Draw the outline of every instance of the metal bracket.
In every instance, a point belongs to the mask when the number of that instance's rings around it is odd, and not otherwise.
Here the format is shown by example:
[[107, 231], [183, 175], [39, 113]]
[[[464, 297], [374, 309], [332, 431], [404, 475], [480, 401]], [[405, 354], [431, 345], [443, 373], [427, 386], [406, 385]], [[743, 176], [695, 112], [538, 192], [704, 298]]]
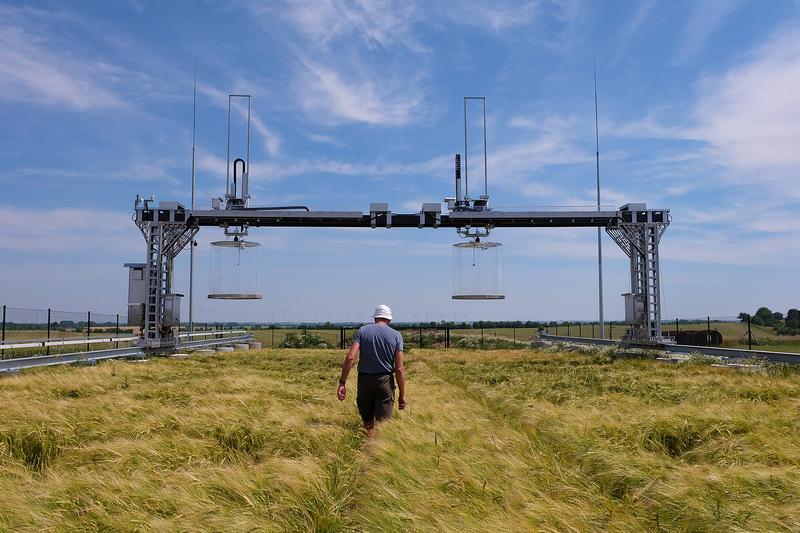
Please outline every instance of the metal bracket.
[[419, 229], [429, 225], [434, 228], [438, 228], [441, 223], [441, 203], [427, 203], [423, 203], [420, 213]]
[[389, 208], [389, 204], [385, 202], [377, 202], [373, 203], [370, 203], [370, 219], [371, 227], [375, 228], [379, 225], [387, 228], [391, 228], [392, 214]]

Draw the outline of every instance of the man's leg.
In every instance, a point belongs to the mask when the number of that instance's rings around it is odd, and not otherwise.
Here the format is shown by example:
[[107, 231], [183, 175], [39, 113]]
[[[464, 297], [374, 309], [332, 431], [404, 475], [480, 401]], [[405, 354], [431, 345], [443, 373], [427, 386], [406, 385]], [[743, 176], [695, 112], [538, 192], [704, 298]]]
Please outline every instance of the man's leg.
[[365, 375], [359, 374], [357, 386], [357, 405], [365, 428], [369, 434], [374, 427], [375, 417], [375, 380], [374, 376]]
[[394, 390], [391, 386], [392, 382], [391, 376], [387, 375], [380, 377], [376, 384], [375, 390], [373, 411], [376, 421], [382, 421], [390, 419], [393, 415], [394, 397]]

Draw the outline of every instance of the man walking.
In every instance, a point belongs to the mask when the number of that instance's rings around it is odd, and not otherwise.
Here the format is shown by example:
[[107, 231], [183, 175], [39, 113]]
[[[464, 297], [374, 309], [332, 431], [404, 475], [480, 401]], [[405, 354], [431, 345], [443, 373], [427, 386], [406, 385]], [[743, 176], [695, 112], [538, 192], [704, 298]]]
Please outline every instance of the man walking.
[[373, 433], [375, 422], [390, 418], [393, 414], [395, 378], [399, 389], [398, 407], [401, 411], [406, 407], [403, 353], [403, 340], [401, 334], [389, 326], [392, 319], [391, 309], [385, 305], [378, 305], [373, 313], [374, 323], [361, 327], [356, 334], [342, 365], [337, 395], [341, 402], [346, 398], [346, 380], [355, 360], [356, 354], [360, 352], [358, 371], [357, 406], [368, 435]]

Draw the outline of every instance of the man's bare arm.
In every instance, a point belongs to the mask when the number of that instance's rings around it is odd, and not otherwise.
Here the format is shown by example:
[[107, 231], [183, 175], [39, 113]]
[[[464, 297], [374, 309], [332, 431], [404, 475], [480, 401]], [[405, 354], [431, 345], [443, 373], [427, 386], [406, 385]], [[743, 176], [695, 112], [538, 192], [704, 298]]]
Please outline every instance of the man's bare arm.
[[403, 350], [397, 350], [395, 354], [395, 376], [397, 384], [399, 390], [398, 407], [400, 410], [405, 409], [406, 405], [405, 388], [405, 380], [404, 357]]
[[344, 400], [346, 396], [346, 389], [345, 384], [350, 371], [354, 364], [355, 358], [359, 350], [360, 344], [357, 342], [353, 342], [343, 362], [341, 372], [337, 394], [339, 400]]

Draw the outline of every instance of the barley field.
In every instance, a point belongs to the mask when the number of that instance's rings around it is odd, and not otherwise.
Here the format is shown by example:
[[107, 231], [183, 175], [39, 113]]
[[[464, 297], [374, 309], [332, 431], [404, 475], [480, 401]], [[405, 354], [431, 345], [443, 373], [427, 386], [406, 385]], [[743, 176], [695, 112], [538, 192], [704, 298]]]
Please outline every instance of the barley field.
[[187, 360], [153, 359], [143, 363], [113, 361], [90, 367], [45, 368], [0, 378], [0, 530], [77, 531], [99, 530], [216, 531], [793, 531], [800, 529], [800, 376], [789, 368], [772, 366], [749, 373], [713, 367], [705, 357], [672, 366], [649, 360], [620, 358], [609, 352], [562, 352], [554, 350], [441, 351], [412, 350], [407, 363], [409, 407], [369, 439], [362, 433], [351, 387], [343, 404], [334, 397], [342, 350], [265, 350], [193, 357]]

